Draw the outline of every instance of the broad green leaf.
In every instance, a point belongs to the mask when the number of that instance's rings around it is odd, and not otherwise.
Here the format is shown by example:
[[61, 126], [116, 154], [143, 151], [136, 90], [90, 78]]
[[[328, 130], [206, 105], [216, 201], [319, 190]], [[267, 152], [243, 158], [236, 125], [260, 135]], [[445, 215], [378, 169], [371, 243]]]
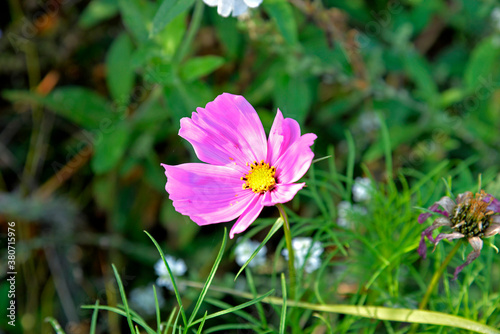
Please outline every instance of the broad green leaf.
[[126, 33], [121, 33], [114, 41], [111, 45], [106, 58], [106, 65], [107, 71], [106, 76], [108, 88], [113, 99], [118, 105], [126, 105], [130, 98], [130, 93], [133, 87], [135, 74], [131, 65], [131, 58], [133, 47], [132, 42]]
[[496, 86], [494, 76], [498, 74], [498, 60], [500, 56], [500, 47], [493, 37], [485, 39], [477, 45], [475, 49], [472, 52], [470, 59], [466, 65], [464, 77], [466, 87], [471, 90], [480, 87], [484, 87], [488, 90], [493, 90]]
[[206, 56], [202, 57], [198, 57], [189, 59], [180, 69], [180, 77], [186, 81], [190, 81], [194, 80], [211, 73], [224, 64], [224, 58], [217, 56]]
[[107, 172], [115, 166], [123, 156], [125, 152], [129, 136], [129, 128], [126, 123], [122, 122], [110, 128], [107, 133], [102, 133], [102, 137], [96, 136], [94, 147], [95, 152], [91, 162], [91, 166], [95, 173], [99, 174]]
[[268, 13], [275, 21], [282, 35], [286, 42], [290, 44], [294, 44], [298, 41], [297, 24], [293, 13], [292, 6], [287, 2], [283, 0], [268, 0], [263, 3], [264, 8]]
[[121, 14], [122, 18], [124, 24], [131, 33], [138, 41], [143, 42], [147, 40], [148, 36], [148, 32], [147, 25], [150, 20], [148, 20], [146, 11], [148, 4], [148, 2], [137, 0], [118, 0]]
[[78, 25], [83, 28], [86, 29], [93, 27], [101, 22], [114, 16], [118, 13], [118, 0], [92, 0], [83, 11], [78, 22]]
[[42, 96], [33, 92], [25, 91], [4, 91], [3, 97], [13, 102], [24, 102], [37, 103], [64, 117], [82, 127], [93, 130], [101, 128], [104, 122], [111, 122], [116, 119], [116, 115], [112, 114], [110, 106], [107, 100], [94, 92], [85, 88], [68, 86], [68, 87], [59, 88], [55, 89], [52, 93], [46, 96]]
[[150, 36], [151, 37], [155, 35], [161, 31], [167, 24], [180, 14], [188, 10], [193, 4], [195, 0], [163, 0], [153, 20]]
[[438, 89], [431, 74], [429, 67], [424, 58], [414, 52], [411, 52], [403, 57], [406, 71], [408, 75], [413, 81], [421, 93], [423, 98], [430, 104], [434, 105], [439, 101], [435, 100], [438, 98]]

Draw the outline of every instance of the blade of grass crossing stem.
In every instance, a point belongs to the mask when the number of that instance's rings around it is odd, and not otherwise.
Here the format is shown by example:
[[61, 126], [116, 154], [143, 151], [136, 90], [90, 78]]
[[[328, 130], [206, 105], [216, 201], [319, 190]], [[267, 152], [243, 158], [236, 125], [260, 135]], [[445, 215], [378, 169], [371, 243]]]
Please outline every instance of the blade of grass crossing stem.
[[[259, 321], [250, 314], [249, 313], [242, 310], [236, 310], [232, 312], [239, 317], [243, 319], [257, 327], [260, 328], [261, 325]], [[233, 306], [227, 303], [221, 301], [217, 299], [213, 299], [209, 297], [205, 298], [205, 302], [217, 307], [221, 309], [228, 309], [232, 307], [234, 307]]]
[[47, 317], [46, 319], [45, 317], [45, 322], [49, 322], [52, 327], [56, 333], [57, 334], [66, 334], [60, 325], [57, 320], [52, 317]]
[[179, 305], [180, 313], [182, 317], [184, 324], [187, 325], [187, 319], [184, 310], [182, 302], [174, 277], [170, 268], [167, 261], [166, 260], [163, 252], [161, 248], [154, 238], [146, 231], [144, 231], [152, 241], [156, 247], [168, 271], [174, 290], [175, 295], [178, 303]]
[[[270, 295], [274, 293], [275, 289], [273, 289], [261, 296], [248, 302], [217, 312], [211, 314], [207, 316], [205, 320], [207, 320], [231, 313], [236, 311], [250, 306], [261, 301], [262, 300], [266, 298]], [[190, 325], [194, 325], [201, 322], [204, 319], [199, 319], [195, 321]]]
[[218, 267], [222, 259], [223, 254], [226, 246], [227, 240], [227, 230], [225, 227], [224, 234], [222, 244], [214, 264], [209, 275], [196, 303], [193, 311], [190, 317], [187, 325], [185, 331], [190, 327], [205, 297], [211, 283], [214, 277]]
[[317, 313], [313, 313], [313, 316], [319, 319], [326, 325], [328, 329], [328, 333], [333, 334], [333, 331], [331, 325], [321, 314]]
[[253, 258], [257, 255], [260, 250], [276, 232], [280, 229], [284, 222], [282, 218], [281, 217], [276, 220], [276, 221], [271, 229], [265, 238], [259, 246], [252, 254], [250, 257], [240, 269], [236, 275], [234, 279], [235, 282], [241, 273], [247, 266]]
[[283, 272], [281, 275], [281, 281], [283, 300], [282, 309], [281, 311], [279, 334], [283, 334], [285, 333], [286, 323], [287, 303], [286, 280]]
[[[132, 316], [132, 320], [139, 325], [145, 329], [148, 334], [156, 334], [156, 330], [155, 332], [151, 327], [150, 328], [144, 320], [137, 315], [138, 316]], [[126, 311], [120, 309], [115, 307], [106, 306], [102, 305], [104, 306], [98, 306], [97, 308], [100, 310], [104, 310], [116, 313], [125, 317], [127, 316], [127, 315]], [[81, 306], [84, 309], [95, 309], [96, 307], [95, 305], [85, 305]]]
[[112, 268], [118, 285], [122, 301], [123, 304], [125, 308], [127, 319], [128, 324], [132, 334], [134, 331], [134, 327], [132, 321], [128, 304], [123, 285], [121, 279], [117, 270], [114, 264], [112, 264]]
[[156, 315], [157, 323], [157, 333], [160, 334], [161, 334], [161, 321], [159, 304], [157, 294], [155, 285], [153, 283], [153, 287], [155, 302]]
[[[251, 271], [247, 268], [245, 271], [249, 288], [254, 297], [257, 297], [257, 293], [255, 285]], [[263, 328], [267, 328], [268, 326], [265, 314], [263, 307], [261, 303], [257, 303], [256, 306], [262, 325]]]
[[197, 334], [201, 334], [202, 332], [203, 327], [205, 323], [207, 315], [207, 311], [206, 311], [203, 318], [202, 319], [201, 323], [198, 329]]
[[177, 313], [177, 319], [179, 315], [179, 313], [177, 311], [177, 307], [174, 307], [174, 308], [170, 314], [164, 331], [163, 334], [167, 334], [168, 330], [171, 326], [173, 319], [176, 313]]
[[98, 314], [99, 300], [96, 300], [95, 307], [92, 317], [91, 322], [90, 334], [95, 334], [97, 321]]
[[347, 181], [346, 179], [347, 187], [347, 195], [344, 199], [350, 202], [351, 200], [353, 178], [355, 159], [355, 146], [353, 138], [350, 132], [346, 131], [345, 134], [348, 146], [348, 151], [347, 174]]

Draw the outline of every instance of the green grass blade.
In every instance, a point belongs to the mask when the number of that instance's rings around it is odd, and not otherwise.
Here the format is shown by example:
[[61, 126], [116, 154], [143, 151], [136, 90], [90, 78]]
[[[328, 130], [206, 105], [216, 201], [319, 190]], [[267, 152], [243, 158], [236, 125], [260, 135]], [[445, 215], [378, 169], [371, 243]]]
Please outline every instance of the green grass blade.
[[153, 283], [153, 288], [155, 301], [155, 305], [157, 324], [157, 333], [160, 334], [161, 334], [161, 321], [159, 304], [157, 296], [156, 288], [154, 284]]
[[207, 311], [206, 311], [203, 318], [202, 317], [202, 321], [198, 329], [197, 334], [201, 334], [206, 320], [207, 315]]
[[[211, 314], [207, 316], [205, 320], [207, 320], [231, 313], [238, 310], [245, 308], [259, 302], [263, 300], [273, 293], [274, 293], [274, 289], [273, 289], [261, 296], [248, 302], [242, 304], [214, 313]], [[199, 319], [195, 321], [190, 325], [193, 325], [201, 322], [204, 319]]]
[[122, 301], [125, 308], [127, 320], [130, 329], [132, 334], [134, 332], [134, 328], [131, 317], [129, 308], [122, 281], [116, 268], [114, 264], [112, 264], [112, 268], [116, 279], [118, 284], [119, 289]]
[[222, 244], [216, 259], [210, 273], [200, 294], [196, 304], [192, 313], [189, 319], [188, 324], [186, 327], [186, 331], [191, 325], [204, 299], [217, 270], [218, 267], [222, 259], [223, 254], [226, 246], [227, 240], [227, 230], [225, 227], [224, 234]]
[[98, 314], [99, 300], [96, 300], [95, 307], [92, 317], [91, 323], [90, 334], [95, 334], [97, 321]]
[[46, 317], [45, 320], [45, 322], [49, 322], [54, 330], [57, 334], [66, 334], [60, 325], [57, 320], [52, 317]]
[[354, 171], [355, 157], [355, 146], [353, 138], [351, 133], [347, 131], [346, 130], [345, 134], [348, 146], [348, 151], [347, 174], [347, 178], [346, 182], [347, 184], [346, 186], [347, 194], [346, 198], [343, 199], [351, 202], [351, 198], [353, 178]]
[[282, 293], [283, 297], [283, 301], [280, 319], [280, 323], [279, 332], [280, 334], [284, 334], [285, 333], [286, 325], [287, 302], [287, 297], [286, 282], [284, 273], [282, 273], [281, 276]]
[[182, 302], [174, 277], [170, 268], [167, 261], [166, 260], [163, 252], [161, 248], [154, 238], [146, 231], [144, 231], [152, 241], [156, 247], [168, 271], [174, 290], [175, 295], [180, 309], [180, 313], [182, 317], [183, 321], [186, 326], [187, 323], [186, 316], [184, 310]]
[[280, 229], [284, 222], [282, 218], [278, 218], [265, 238], [259, 246], [253, 253], [250, 257], [240, 269], [236, 275], [234, 279], [236, 282], [236, 280], [239, 276], [241, 273], [258, 253], [261, 249], [277, 231], [280, 230]]
[[[257, 297], [257, 291], [255, 285], [255, 283], [250, 269], [249, 271], [247, 267], [247, 269], [245, 272], [246, 273], [247, 283], [251, 292], [254, 296], [255, 297]], [[256, 306], [262, 325], [263, 328], [267, 328], [268, 324], [266, 318], [265, 312], [261, 303], [257, 303]]]
[[[127, 312], [124, 310], [114, 307], [102, 305], [103, 306], [87, 305], [82, 305], [84, 306], [80, 306], [84, 309], [96, 309], [110, 311], [116, 313], [125, 317], [127, 316]], [[150, 327], [147, 324], [143, 319], [136, 315], [131, 315], [131, 319], [140, 326], [145, 329], [148, 334], [156, 334], [156, 331], [155, 331]], [[133, 329], [131, 333], [134, 333]]]
[[163, 334], [165, 334], [167, 333], [169, 328], [170, 328], [175, 314], [177, 313], [177, 314], [176, 318], [178, 318], [179, 314], [177, 311], [177, 307], [174, 307], [174, 308], [170, 314], [169, 318], [168, 320]]

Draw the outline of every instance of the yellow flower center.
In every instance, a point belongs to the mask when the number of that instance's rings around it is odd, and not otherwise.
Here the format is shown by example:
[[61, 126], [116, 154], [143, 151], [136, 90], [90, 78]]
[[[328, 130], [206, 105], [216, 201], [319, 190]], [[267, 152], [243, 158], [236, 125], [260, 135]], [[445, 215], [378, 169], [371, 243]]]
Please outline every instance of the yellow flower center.
[[255, 193], [263, 193], [273, 189], [276, 183], [275, 175], [276, 167], [270, 165], [263, 160], [259, 163], [256, 161], [250, 165], [250, 169], [248, 173], [240, 179], [246, 182], [242, 186], [243, 189], [251, 189]]

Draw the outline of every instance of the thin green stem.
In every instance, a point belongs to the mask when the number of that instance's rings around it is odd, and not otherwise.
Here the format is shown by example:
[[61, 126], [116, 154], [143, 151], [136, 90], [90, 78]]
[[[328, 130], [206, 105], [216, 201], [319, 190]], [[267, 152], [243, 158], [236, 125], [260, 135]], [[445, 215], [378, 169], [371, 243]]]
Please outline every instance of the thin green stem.
[[452, 258], [455, 254], [459, 248], [462, 243], [460, 239], [456, 244], [455, 246], [447, 256], [439, 268], [434, 274], [429, 285], [425, 294], [420, 304], [419, 305], [419, 309], [422, 310], [426, 307], [430, 297], [436, 286], [445, 269], [448, 265]]
[[[444, 271], [462, 243], [462, 240], [459, 240], [454, 247], [449, 253], [438, 269], [434, 274], [431, 280], [426, 292], [419, 305], [419, 310], [424, 310], [426, 307], [428, 302]], [[413, 324], [409, 333], [412, 334], [416, 332], [418, 326], [417, 324]]]
[[203, 15], [204, 3], [201, 1], [196, 1], [192, 18], [188, 29], [185, 35], [184, 42], [180, 46], [176, 55], [175, 54], [174, 63], [181, 63], [186, 54], [190, 45], [191, 45], [194, 38], [200, 26]]
[[290, 226], [288, 218], [283, 206], [280, 204], [276, 204], [277, 207], [284, 222], [283, 226], [285, 237], [286, 244], [288, 251], [288, 263], [290, 279], [290, 295], [291, 299], [295, 299], [296, 291], [296, 273], [294, 264], [295, 262], [294, 257], [294, 253], [292, 245], [292, 239]]

